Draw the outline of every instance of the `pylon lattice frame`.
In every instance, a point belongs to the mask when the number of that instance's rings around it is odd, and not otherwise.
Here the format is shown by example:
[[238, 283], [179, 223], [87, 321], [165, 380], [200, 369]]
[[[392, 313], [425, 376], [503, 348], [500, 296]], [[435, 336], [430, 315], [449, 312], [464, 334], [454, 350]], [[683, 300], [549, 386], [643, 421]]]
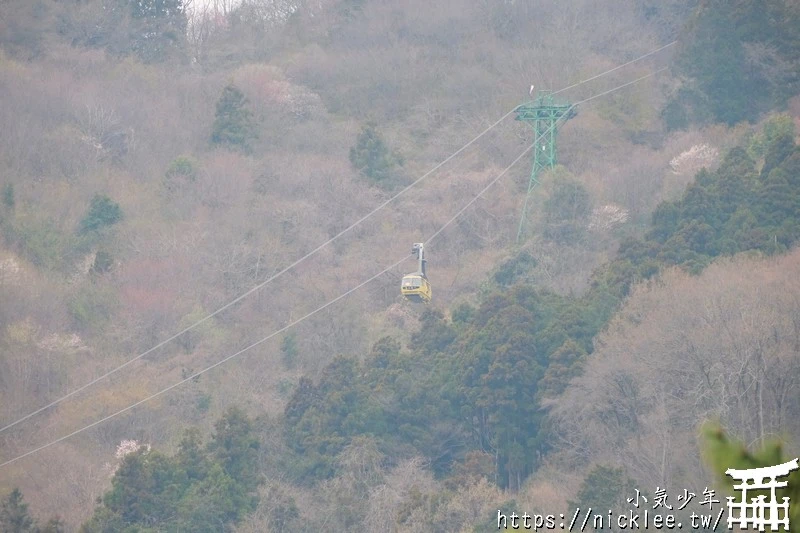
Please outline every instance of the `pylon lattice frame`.
[[538, 175], [543, 171], [554, 168], [557, 163], [557, 157], [556, 136], [557, 132], [556, 123], [570, 111], [571, 105], [564, 103], [556, 103], [550, 91], [539, 91], [535, 101], [520, 105], [517, 109], [516, 120], [528, 122], [532, 126], [534, 133], [534, 141], [538, 145], [533, 148], [533, 165], [521, 216], [517, 236], [517, 243], [520, 242], [527, 220], [527, 209], [530, 196], [533, 190], [539, 184]]

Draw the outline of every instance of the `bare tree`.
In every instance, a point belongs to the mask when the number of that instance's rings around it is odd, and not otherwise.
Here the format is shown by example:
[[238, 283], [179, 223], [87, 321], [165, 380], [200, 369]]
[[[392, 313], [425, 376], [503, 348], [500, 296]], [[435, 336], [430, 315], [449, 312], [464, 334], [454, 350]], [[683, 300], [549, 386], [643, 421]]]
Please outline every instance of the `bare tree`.
[[699, 456], [695, 441], [695, 430], [704, 420], [719, 419], [731, 433], [756, 444], [768, 437], [798, 436], [800, 365], [798, 350], [800, 303], [800, 250], [781, 258], [760, 260], [741, 257], [713, 265], [697, 278], [676, 270], [636, 289], [628, 302], [597, 342], [597, 350], [589, 359], [584, 375], [574, 380], [553, 409], [565, 450], [587, 462], [603, 460], [628, 467], [642, 482], [673, 484], [676, 471], [687, 477], [697, 470]]

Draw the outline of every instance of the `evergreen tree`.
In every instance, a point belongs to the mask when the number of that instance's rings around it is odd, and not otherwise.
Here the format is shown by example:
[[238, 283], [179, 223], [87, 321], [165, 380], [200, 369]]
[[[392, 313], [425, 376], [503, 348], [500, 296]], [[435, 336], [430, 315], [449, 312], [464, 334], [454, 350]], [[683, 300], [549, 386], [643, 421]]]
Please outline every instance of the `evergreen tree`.
[[780, 168], [775, 168], [759, 188], [756, 198], [757, 203], [757, 212], [762, 225], [771, 226], [779, 226], [787, 217], [797, 218], [800, 214], [797, 204], [798, 200], [798, 192], [792, 190], [785, 172]]
[[2, 202], [5, 207], [10, 210], [14, 208], [16, 203], [14, 184], [10, 183], [6, 183], [3, 187], [2, 192]]
[[800, 63], [797, 52], [797, 45], [800, 40], [800, 14], [789, 3], [778, 0], [755, 2], [748, 0], [702, 0], [683, 31], [677, 63], [678, 70], [690, 80], [664, 110], [664, 115], [671, 127], [682, 127], [689, 116], [701, 122], [720, 121], [731, 125], [744, 120], [753, 121], [763, 112], [776, 105], [783, 105], [789, 96], [795, 94], [800, 80]]
[[250, 421], [240, 410], [231, 409], [216, 424], [217, 431], [212, 441], [204, 447], [198, 429], [189, 430], [184, 434], [176, 454], [172, 457], [144, 448], [126, 456], [112, 479], [112, 488], [102, 497], [102, 504], [81, 530], [85, 533], [116, 531], [182, 531], [215, 532], [236, 522], [257, 506], [257, 488], [260, 478], [256, 465], [258, 443]]
[[210, 462], [207, 454], [205, 450], [202, 446], [202, 442], [199, 430], [193, 428], [185, 431], [182, 439], [179, 444], [178, 451], [175, 458], [179, 467], [183, 470], [189, 480], [200, 480], [205, 478], [210, 467]]
[[[593, 348], [593, 337], [603, 328], [633, 283], [649, 278], [666, 265], [680, 265], [696, 273], [721, 254], [756, 248], [770, 254], [800, 239], [800, 191], [791, 180], [800, 175], [800, 150], [783, 148], [768, 179], [759, 178], [756, 161], [744, 149], [732, 149], [716, 171], [700, 171], [681, 199], [658, 206], [650, 230], [642, 240], [628, 239], [621, 243], [617, 259], [596, 273], [590, 290], [580, 299], [563, 297], [520, 284], [486, 296], [477, 309], [466, 306], [452, 310], [452, 323], [439, 312], [427, 310], [421, 314], [419, 331], [413, 333], [406, 353], [391, 339], [380, 340], [362, 365], [355, 358], [337, 357], [323, 372], [318, 385], [303, 377], [284, 413], [286, 443], [296, 455], [291, 459], [294, 471], [307, 479], [320, 479], [336, 473], [336, 456], [359, 435], [370, 435], [389, 456], [420, 455], [429, 458], [433, 472], [445, 476], [473, 450], [490, 451], [498, 484], [516, 488], [538, 465], [539, 459], [547, 450], [549, 428], [541, 402], [562, 392]], [[580, 497], [588, 503], [617, 502], [631, 484], [624, 472], [599, 468], [588, 477]], [[573, 183], [566, 183], [553, 196], [548, 215], [554, 223], [578, 221], [589, 209], [588, 198]], [[531, 257], [520, 255], [498, 269], [497, 282], [508, 283], [523, 276]], [[633, 425], [632, 419], [620, 423]]]
[[419, 349], [429, 353], [433, 353], [439, 351], [443, 351], [456, 337], [456, 331], [445, 321], [442, 313], [438, 311], [430, 309], [426, 309], [420, 317], [421, 328], [412, 335], [411, 342], [415, 349]]
[[259, 444], [250, 420], [242, 410], [237, 408], [230, 408], [215, 425], [215, 433], [209, 445], [209, 450], [217, 462], [221, 464], [225, 472], [248, 490], [254, 490], [260, 482], [257, 466], [257, 455]]
[[383, 337], [374, 344], [370, 353], [369, 360], [371, 367], [385, 369], [390, 367], [393, 360], [400, 356], [401, 346], [398, 341], [391, 337]]
[[8, 533], [20, 533], [35, 532], [36, 528], [33, 520], [29, 514], [27, 504], [24, 503], [23, 496], [20, 490], [16, 488], [0, 503], [0, 531]]
[[129, 36], [131, 49], [145, 63], [162, 62], [175, 52], [181, 53], [186, 43], [186, 32], [188, 21], [183, 0], [122, 0], [128, 3], [130, 11], [130, 17]]
[[607, 510], [618, 510], [626, 506], [626, 498], [634, 494], [634, 483], [621, 468], [615, 468], [601, 465], [597, 465], [589, 473], [582, 483], [577, 495], [577, 501], [568, 503], [572, 507], [589, 508]]
[[283, 339], [281, 343], [281, 352], [284, 363], [287, 368], [293, 368], [298, 354], [298, 350], [296, 336], [293, 332], [289, 332]]
[[568, 339], [554, 352], [549, 356], [549, 363], [545, 372], [539, 384], [539, 396], [542, 398], [555, 398], [567, 388], [571, 379], [580, 374], [583, 359], [586, 355], [586, 351], [576, 342], [572, 339]]
[[212, 127], [211, 144], [227, 146], [249, 153], [252, 149], [251, 143], [257, 136], [251, 112], [248, 108], [248, 101], [240, 89], [231, 83], [224, 88], [223, 92], [216, 105], [215, 119]]
[[782, 164], [785, 159], [790, 156], [795, 149], [794, 139], [795, 135], [793, 130], [781, 133], [768, 143], [764, 159], [764, 165], [761, 172], [762, 178], [768, 176], [773, 169]]
[[353, 167], [363, 175], [380, 184], [391, 185], [391, 179], [393, 175], [393, 171], [399, 162], [398, 158], [391, 153], [373, 123], [368, 123], [362, 130], [357, 139], [355, 146], [350, 149], [349, 158]]
[[117, 223], [122, 219], [123, 215], [121, 207], [115, 202], [105, 195], [96, 194], [92, 199], [88, 210], [86, 214], [79, 224], [79, 233], [84, 234], [99, 230]]

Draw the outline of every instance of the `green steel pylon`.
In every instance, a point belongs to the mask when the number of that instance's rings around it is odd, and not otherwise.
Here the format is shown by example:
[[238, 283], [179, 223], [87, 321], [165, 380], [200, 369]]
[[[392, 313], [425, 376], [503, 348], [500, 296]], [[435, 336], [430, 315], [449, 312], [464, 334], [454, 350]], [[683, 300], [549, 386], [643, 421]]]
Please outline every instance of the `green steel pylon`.
[[532, 127], [534, 132], [533, 163], [530, 179], [517, 234], [517, 243], [519, 243], [526, 225], [528, 201], [533, 190], [539, 183], [538, 178], [539, 173], [545, 170], [553, 168], [557, 162], [556, 137], [556, 122], [570, 112], [571, 117], [571, 105], [563, 103], [555, 103], [551, 91], [539, 91], [535, 101], [520, 105], [516, 110], [517, 114], [516, 120], [528, 122]]

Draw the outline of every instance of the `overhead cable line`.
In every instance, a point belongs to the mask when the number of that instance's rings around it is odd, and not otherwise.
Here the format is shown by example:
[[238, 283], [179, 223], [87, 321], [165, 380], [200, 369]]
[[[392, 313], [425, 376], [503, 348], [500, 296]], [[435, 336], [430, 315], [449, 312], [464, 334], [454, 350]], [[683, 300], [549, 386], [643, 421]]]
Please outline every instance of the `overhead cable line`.
[[676, 44], [678, 40], [676, 40], [651, 51], [634, 59], [601, 73], [575, 83], [552, 93], [554, 95], [563, 92], [599, 78], [632, 64], [657, 53]]
[[[246, 298], [317, 253], [324, 248], [368, 219], [443, 166], [472, 145], [507, 118], [515, 112], [515, 108], [506, 113], [472, 139], [420, 177], [343, 230], [318, 246], [286, 267], [214, 311], [134, 357], [64, 395], [0, 428], [1, 433], [19, 424], [64, 401], [125, 368], [202, 324]], [[586, 79], [563, 88], [552, 94], [558, 94], [609, 74], [624, 67], [646, 58], [675, 44], [677, 40], [642, 55], [634, 59]]]
[[306, 260], [377, 213], [465, 150], [485, 135], [514, 112], [512, 109], [448, 157], [439, 163], [419, 178], [382, 203], [340, 232], [278, 272], [227, 303], [176, 333], [143, 352], [81, 386], [22, 417], [0, 428], [0, 433], [9, 429], [66, 400], [84, 390], [116, 373], [207, 321], [238, 303]]
[[579, 105], [616, 91], [667, 70], [667, 66], [631, 81], [577, 102], [569, 106], [563, 115], [553, 122], [553, 125], [546, 130], [525, 150], [507, 167], [494, 179], [488, 184], [474, 197], [466, 204], [449, 220], [427, 239], [425, 243], [429, 242], [437, 236], [453, 222], [469, 207], [500, 179], [545, 136], [550, 133], [551, 130], [555, 128], [559, 121], [563, 121], [568, 116], [570, 111]]
[[[64, 401], [116, 373], [211, 319], [262, 288], [309, 258], [374, 215], [471, 146], [516, 111], [516, 107], [506, 113], [476, 136], [416, 180], [382, 203], [340, 232], [281, 270], [219, 308], [143, 352], [45, 405], [0, 428], [1, 433]], [[651, 51], [623, 64], [559, 90], [552, 94], [557, 94], [594, 80], [648, 57], [675, 44], [677, 40]]]
[[[72, 432], [6, 461], [0, 464], [0, 468], [4, 467], [68, 439], [129, 411], [142, 404], [154, 399], [179, 386], [200, 376], [263, 343], [269, 340], [320, 312], [386, 273], [396, 268], [411, 256], [410, 254], [335, 298], [263, 338], [203, 369], [161, 390]], [[425, 242], [429, 242], [435, 238], [461, 215], [470, 206], [498, 181], [532, 149], [540, 139], [556, 126], [557, 120], [549, 128], [521, 153], [487, 185], [442, 226], [429, 237]], [[629, 86], [664, 71], [665, 67], [614, 88], [592, 96], [572, 105], [571, 108]]]

